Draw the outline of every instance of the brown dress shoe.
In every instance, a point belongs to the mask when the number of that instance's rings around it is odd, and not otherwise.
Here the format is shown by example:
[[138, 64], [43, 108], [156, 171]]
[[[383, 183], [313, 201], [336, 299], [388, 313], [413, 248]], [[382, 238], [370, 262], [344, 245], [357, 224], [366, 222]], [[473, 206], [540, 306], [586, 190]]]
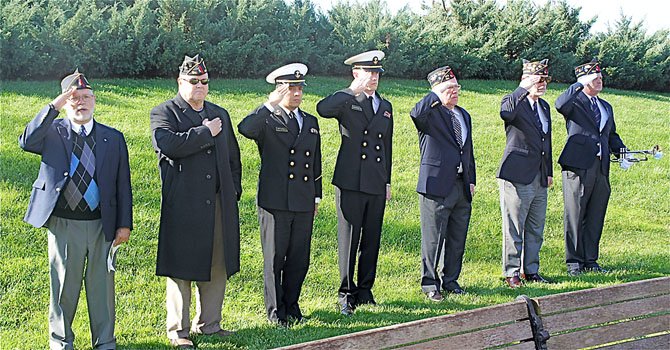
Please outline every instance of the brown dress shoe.
[[522, 282], [518, 275], [517, 275], [510, 277], [506, 277], [505, 280], [509, 287], [515, 289], [513, 288], [518, 288], [522, 286]]
[[439, 291], [429, 291], [431, 292], [426, 292], [425, 294], [428, 299], [435, 302], [440, 302], [444, 299], [442, 295]]
[[181, 349], [195, 349], [195, 347], [193, 343], [190, 339], [186, 338], [178, 338], [174, 339], [170, 339], [170, 344], [175, 347]]

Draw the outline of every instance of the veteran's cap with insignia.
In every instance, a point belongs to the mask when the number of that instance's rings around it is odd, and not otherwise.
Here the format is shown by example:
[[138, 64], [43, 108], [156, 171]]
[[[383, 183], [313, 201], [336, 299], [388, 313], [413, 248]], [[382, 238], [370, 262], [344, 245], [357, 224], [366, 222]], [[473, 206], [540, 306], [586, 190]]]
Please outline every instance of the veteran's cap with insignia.
[[301, 63], [292, 63], [283, 66], [276, 69], [266, 76], [266, 81], [271, 84], [289, 84], [289, 86], [305, 86], [305, 76], [307, 73], [308, 69], [306, 65]]
[[74, 86], [78, 89], [92, 89], [90, 84], [83, 74], [76, 69], [73, 73], [69, 75], [62, 79], [61, 84], [61, 88], [62, 92], [65, 92]]
[[540, 61], [529, 61], [522, 58], [523, 68], [522, 74], [527, 75], [536, 75], [541, 76], [548, 77], [548, 59], [544, 59]]
[[592, 58], [591, 62], [580, 65], [576, 67], [575, 68], [575, 74], [577, 78], [586, 75], [598, 73], [601, 73], [601, 69], [600, 64], [597, 60], [598, 59]]
[[447, 81], [451, 79], [455, 78], [455, 73], [454, 75], [453, 69], [448, 66], [444, 66], [434, 70], [427, 75], [427, 79], [431, 86], [431, 88], [439, 84]]
[[198, 76], [204, 74], [208, 72], [206, 67], [204, 63], [204, 59], [198, 54], [193, 57], [186, 55], [182, 63], [179, 68], [180, 70], [180, 75]]
[[378, 50], [372, 50], [351, 57], [343, 62], [347, 65], [351, 65], [353, 69], [362, 69], [367, 71], [380, 72], [381, 74], [385, 70], [382, 68], [381, 61], [385, 56], [385, 52]]

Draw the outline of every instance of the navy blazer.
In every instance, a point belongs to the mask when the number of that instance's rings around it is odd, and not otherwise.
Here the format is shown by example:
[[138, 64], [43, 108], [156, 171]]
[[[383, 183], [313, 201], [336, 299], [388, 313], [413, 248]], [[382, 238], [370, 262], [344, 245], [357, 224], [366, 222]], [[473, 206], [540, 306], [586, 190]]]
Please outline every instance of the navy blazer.
[[[69, 177], [70, 161], [74, 140], [69, 119], [55, 119], [60, 113], [48, 105], [41, 110], [27, 126], [19, 139], [19, 146], [26, 151], [41, 155], [41, 163], [38, 176], [33, 185], [30, 201], [24, 220], [36, 227], [43, 227], [48, 220]], [[126, 227], [132, 229], [132, 196], [127, 146], [122, 133], [105, 125], [95, 122], [96, 154], [96, 181], [99, 187], [101, 220], [106, 241], [112, 241], [115, 237], [117, 228]]]
[[354, 96], [352, 89], [346, 89], [336, 92], [320, 101], [317, 105], [317, 111], [320, 116], [326, 118], [336, 118], [339, 123], [339, 129], [341, 136], [341, 143], [334, 172], [332, 183], [342, 189], [362, 192], [375, 195], [386, 195], [386, 184], [391, 184], [393, 117], [392, 104], [377, 94], [380, 99], [380, 103], [377, 113], [373, 113], [364, 93]]
[[419, 135], [419, 143], [421, 155], [421, 162], [417, 187], [418, 193], [440, 197], [448, 196], [455, 184], [460, 163], [463, 167], [463, 186], [468, 200], [472, 200], [469, 184], [476, 184], [476, 174], [472, 138], [472, 126], [471, 117], [465, 109], [456, 105], [467, 125], [467, 138], [462, 148], [456, 140], [451, 119], [436, 93], [431, 92], [417, 103], [410, 113]]
[[626, 147], [616, 131], [613, 109], [610, 104], [599, 98], [609, 117], [602, 131], [596, 125], [591, 108], [591, 102], [583, 92], [583, 85], [577, 82], [573, 84], [556, 99], [555, 108], [565, 117], [568, 136], [566, 143], [558, 161], [565, 168], [569, 168], [573, 170], [584, 170], [590, 168], [597, 159], [598, 150], [602, 147], [601, 168], [605, 175], [609, 175], [610, 160], [610, 153], [618, 154], [620, 149]]
[[273, 113], [262, 104], [241, 121], [238, 126], [238, 131], [246, 137], [255, 140], [258, 146], [261, 159], [257, 199], [258, 205], [264, 208], [300, 212], [310, 212], [314, 210], [315, 198], [322, 196], [320, 135], [319, 126], [316, 118], [300, 109], [303, 122], [299, 135], [291, 133], [286, 122], [289, 118], [281, 107], [277, 107]]
[[519, 86], [514, 92], [503, 97], [501, 104], [500, 116], [504, 121], [506, 136], [506, 145], [498, 172], [496, 177], [512, 182], [530, 184], [539, 172], [542, 187], [548, 187], [548, 176], [553, 176], [551, 142], [551, 125], [550, 108], [547, 102], [540, 98], [538, 103], [548, 122], [548, 130], [545, 134], [537, 125], [535, 114], [527, 97], [529, 91]]

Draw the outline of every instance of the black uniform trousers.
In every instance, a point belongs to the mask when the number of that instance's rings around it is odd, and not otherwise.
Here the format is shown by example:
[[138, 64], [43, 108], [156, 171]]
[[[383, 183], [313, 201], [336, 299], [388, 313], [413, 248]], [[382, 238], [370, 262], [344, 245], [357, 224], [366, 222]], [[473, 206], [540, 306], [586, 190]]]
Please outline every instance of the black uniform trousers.
[[[342, 189], [336, 186], [336, 202], [338, 218], [338, 258], [341, 284], [339, 290], [339, 300], [340, 304], [349, 303], [353, 305], [369, 303], [374, 301], [373, 295], [371, 291], [376, 277], [376, 270], [379, 252], [384, 211], [386, 203], [384, 195], [375, 195], [362, 192]], [[358, 255], [357, 284], [353, 279]]]
[[459, 178], [454, 183], [453, 189], [446, 198], [420, 194], [420, 215], [422, 239], [422, 277], [421, 284], [423, 292], [439, 291], [440, 287], [445, 290], [449, 291], [459, 287], [457, 280], [460, 274], [471, 213], [471, 204], [466, 195], [463, 180]]
[[608, 176], [603, 173], [600, 160], [596, 159], [590, 169], [573, 171], [565, 166], [562, 175], [564, 202], [564, 218], [566, 253], [566, 262], [569, 269], [588, 268], [596, 266], [599, 253], [599, 244], [603, 228], [605, 216], [611, 190]]
[[272, 322], [279, 322], [288, 321], [288, 316], [300, 320], [302, 315], [298, 302], [303, 282], [308, 270], [310, 259], [310, 251], [314, 212], [298, 212], [281, 210], [267, 209], [258, 206], [258, 213], [264, 262], [264, 298], [268, 319]]

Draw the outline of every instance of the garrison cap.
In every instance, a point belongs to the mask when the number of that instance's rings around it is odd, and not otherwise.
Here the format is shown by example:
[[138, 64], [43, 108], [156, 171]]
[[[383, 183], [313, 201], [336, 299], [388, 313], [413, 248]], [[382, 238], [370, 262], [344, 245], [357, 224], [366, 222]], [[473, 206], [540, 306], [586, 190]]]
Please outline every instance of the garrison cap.
[[582, 76], [596, 73], [600, 73], [601, 71], [600, 63], [598, 62], [596, 58], [592, 58], [591, 62], [580, 65], [576, 67], [575, 68], [575, 74], [577, 78], [581, 77]]
[[522, 58], [523, 68], [522, 74], [527, 75], [536, 75], [548, 77], [548, 59], [544, 59], [540, 61], [534, 61], [532, 62]]
[[293, 63], [282, 66], [276, 69], [266, 76], [266, 81], [271, 84], [282, 84], [286, 83], [290, 86], [305, 86], [305, 76], [307, 73], [308, 69], [306, 65], [301, 63]]
[[180, 71], [180, 75], [198, 76], [207, 73], [208, 71], [204, 63], [204, 59], [198, 54], [193, 57], [185, 56], [183, 63], [179, 67]]
[[91, 85], [82, 73], [78, 72], [78, 67], [73, 73], [69, 75], [62, 79], [61, 84], [61, 88], [62, 92], [65, 92], [74, 86], [78, 89], [92, 89]]
[[452, 69], [448, 66], [444, 66], [434, 70], [427, 75], [427, 79], [431, 86], [431, 88], [441, 83], [449, 80], [455, 78], [455, 75]]
[[351, 57], [343, 62], [347, 65], [351, 65], [353, 69], [363, 69], [367, 71], [374, 71], [382, 73], [384, 70], [380, 62], [385, 56], [385, 52], [378, 50], [372, 50]]

